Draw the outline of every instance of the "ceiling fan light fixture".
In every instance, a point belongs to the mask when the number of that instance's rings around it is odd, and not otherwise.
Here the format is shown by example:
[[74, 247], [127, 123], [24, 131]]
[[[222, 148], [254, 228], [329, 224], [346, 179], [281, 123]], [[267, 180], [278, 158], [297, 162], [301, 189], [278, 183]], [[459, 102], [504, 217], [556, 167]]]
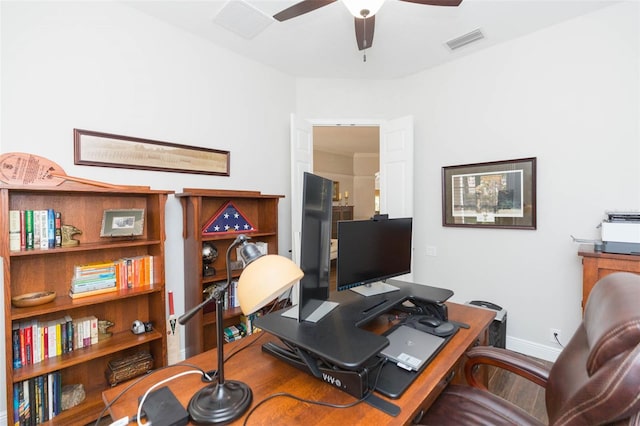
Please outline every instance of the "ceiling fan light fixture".
[[382, 6], [385, 0], [342, 0], [344, 4], [351, 14], [356, 18], [366, 18], [374, 16], [378, 12]]

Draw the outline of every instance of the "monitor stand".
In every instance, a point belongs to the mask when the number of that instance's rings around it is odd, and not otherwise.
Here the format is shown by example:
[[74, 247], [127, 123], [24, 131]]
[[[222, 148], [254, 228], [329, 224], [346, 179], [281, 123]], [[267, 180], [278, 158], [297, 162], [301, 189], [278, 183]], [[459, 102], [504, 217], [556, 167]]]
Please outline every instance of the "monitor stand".
[[[313, 311], [310, 315], [303, 319], [303, 321], [307, 321], [315, 323], [319, 321], [332, 310], [340, 304], [336, 302], [326, 301], [322, 301]], [[281, 314], [284, 317], [300, 320], [299, 316], [300, 312], [299, 305], [296, 305]]]
[[386, 293], [401, 290], [397, 287], [381, 281], [376, 282], [352, 288], [350, 290], [367, 297]]

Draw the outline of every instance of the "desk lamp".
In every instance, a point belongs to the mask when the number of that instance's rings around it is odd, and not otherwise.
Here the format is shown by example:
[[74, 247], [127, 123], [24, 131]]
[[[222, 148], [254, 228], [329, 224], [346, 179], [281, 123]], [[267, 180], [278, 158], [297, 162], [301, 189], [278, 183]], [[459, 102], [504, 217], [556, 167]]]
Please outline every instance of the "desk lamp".
[[290, 259], [277, 255], [263, 255], [255, 244], [246, 242], [250, 238], [240, 234], [227, 249], [226, 256], [227, 281], [225, 285], [215, 289], [206, 300], [180, 317], [178, 321], [183, 325], [199, 310], [213, 299], [216, 299], [216, 327], [218, 364], [217, 381], [203, 388], [192, 397], [188, 406], [189, 415], [193, 421], [202, 424], [228, 423], [240, 417], [252, 402], [252, 391], [245, 383], [231, 380], [225, 381], [223, 348], [224, 338], [223, 321], [224, 295], [231, 282], [230, 252], [233, 248], [240, 246], [239, 252], [245, 266], [238, 283], [238, 296], [242, 312], [247, 315], [261, 308], [302, 278], [304, 272]]

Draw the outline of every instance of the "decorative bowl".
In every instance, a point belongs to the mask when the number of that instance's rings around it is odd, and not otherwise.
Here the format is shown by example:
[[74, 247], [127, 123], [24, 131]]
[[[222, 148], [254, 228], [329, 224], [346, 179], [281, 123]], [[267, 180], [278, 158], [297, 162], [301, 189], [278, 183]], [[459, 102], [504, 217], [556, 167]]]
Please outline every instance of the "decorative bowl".
[[51, 302], [55, 299], [56, 295], [56, 291], [45, 291], [41, 292], [36, 292], [19, 295], [12, 297], [12, 304], [17, 307], [26, 307], [35, 306]]

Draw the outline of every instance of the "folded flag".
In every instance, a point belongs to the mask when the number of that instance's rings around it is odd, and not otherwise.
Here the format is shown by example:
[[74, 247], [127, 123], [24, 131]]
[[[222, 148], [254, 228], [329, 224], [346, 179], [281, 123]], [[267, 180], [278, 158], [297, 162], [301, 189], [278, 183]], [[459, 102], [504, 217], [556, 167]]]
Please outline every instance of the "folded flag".
[[230, 200], [206, 223], [202, 230], [202, 235], [218, 235], [228, 233], [240, 233], [255, 232], [257, 230], [235, 205]]

